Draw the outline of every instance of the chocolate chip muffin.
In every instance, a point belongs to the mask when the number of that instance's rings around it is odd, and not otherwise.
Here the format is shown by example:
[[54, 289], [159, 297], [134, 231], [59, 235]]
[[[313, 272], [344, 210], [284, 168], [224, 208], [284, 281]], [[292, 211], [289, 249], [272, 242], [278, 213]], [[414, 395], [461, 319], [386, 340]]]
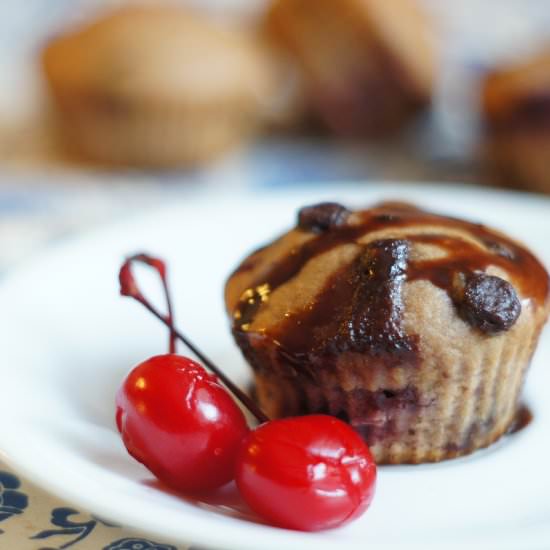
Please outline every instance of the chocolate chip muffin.
[[550, 50], [548, 49], [518, 63], [498, 68], [487, 74], [482, 85], [482, 114], [485, 139], [483, 150], [485, 158], [497, 182], [542, 192], [550, 193], [550, 171], [549, 167], [550, 149]]
[[431, 103], [436, 70], [436, 48], [431, 23], [414, 0], [316, 0], [314, 8], [310, 0], [275, 0], [268, 11], [265, 26], [271, 41], [294, 60], [304, 75], [305, 96], [313, 112], [332, 131], [345, 135], [375, 136], [386, 135], [398, 130], [413, 116]]
[[63, 32], [49, 41], [42, 52], [42, 66], [58, 117], [59, 126], [68, 148], [79, 156], [96, 162], [129, 166], [168, 168], [206, 163], [239, 145], [261, 124], [265, 100], [271, 85], [270, 65], [259, 42], [237, 29], [222, 27], [184, 7], [162, 2], [145, 4], [139, 2], [103, 14], [94, 20]]
[[254, 371], [258, 401], [271, 418], [312, 413], [327, 413], [348, 421], [365, 439], [379, 463], [416, 463], [438, 461], [471, 453], [496, 441], [514, 422], [524, 376], [550, 308], [548, 274], [537, 258], [521, 245], [498, 232], [484, 226], [430, 213], [402, 203], [385, 203], [366, 210], [351, 211], [338, 204], [326, 203], [300, 209], [296, 228], [246, 258], [226, 283], [225, 297], [235, 339]]

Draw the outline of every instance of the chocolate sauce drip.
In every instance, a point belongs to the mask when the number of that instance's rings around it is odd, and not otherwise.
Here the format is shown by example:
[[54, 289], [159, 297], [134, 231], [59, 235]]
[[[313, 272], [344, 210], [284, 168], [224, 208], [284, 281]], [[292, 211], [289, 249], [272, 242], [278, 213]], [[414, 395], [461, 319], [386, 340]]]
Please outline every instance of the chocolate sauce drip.
[[[286, 283], [299, 273], [299, 272], [309, 261], [317, 256], [329, 251], [334, 248], [343, 244], [354, 242], [364, 233], [364, 228], [360, 226], [351, 226], [345, 225], [336, 229], [318, 236], [299, 247], [292, 250], [290, 254], [273, 266], [267, 276], [257, 281], [254, 287], [267, 283], [272, 291]], [[235, 273], [242, 273], [243, 271], [240, 266]], [[247, 265], [246, 259], [243, 265]]]
[[402, 288], [405, 281], [409, 252], [408, 241], [388, 239], [369, 243], [355, 263], [353, 270], [355, 274], [353, 284], [354, 290], [352, 299], [349, 303], [349, 312], [344, 313], [337, 341], [338, 349], [360, 352], [375, 356], [385, 355], [385, 362], [400, 362], [408, 356], [410, 360], [414, 358], [417, 350], [416, 341], [406, 335], [401, 325], [403, 309], [402, 296]]
[[[549, 294], [549, 278], [543, 266], [530, 252], [513, 241], [481, 225], [426, 212], [404, 203], [386, 203], [367, 210], [357, 212], [301, 245], [273, 266], [270, 272], [246, 291], [235, 312], [234, 334], [246, 332], [261, 305], [273, 291], [296, 276], [310, 260], [343, 244], [357, 243], [359, 239], [377, 230], [414, 228], [415, 232], [399, 239], [387, 239], [368, 244], [356, 261], [331, 276], [314, 302], [303, 311], [290, 314], [266, 335], [280, 343], [286, 356], [305, 361], [311, 353], [330, 353], [345, 349], [367, 351], [374, 355], [390, 350], [397, 356], [402, 352], [401, 361], [412, 363], [416, 345], [414, 335], [405, 336], [399, 324], [402, 315], [401, 288], [404, 281], [427, 280], [445, 291], [461, 311], [469, 311], [465, 318], [475, 326], [489, 332], [510, 328], [518, 315], [514, 288], [504, 281], [492, 285], [495, 294], [485, 303], [477, 302], [465, 291], [466, 285], [490, 266], [498, 267], [507, 273], [523, 299], [531, 299], [535, 305], [545, 303]], [[438, 246], [445, 253], [436, 259], [407, 261], [410, 244], [419, 243]], [[466, 240], [459, 236], [444, 234], [446, 230], [463, 230], [476, 241]], [[415, 233], [422, 227], [427, 228], [423, 234]]]
[[515, 418], [507, 432], [509, 434], [513, 434], [518, 432], [524, 429], [531, 423], [533, 419], [533, 415], [531, 411], [527, 405], [521, 404], [517, 410]]
[[465, 277], [484, 270], [491, 265], [499, 266], [506, 270], [510, 270], [509, 264], [515, 262], [515, 257], [510, 250], [510, 255], [496, 254], [489, 252], [480, 245], [454, 237], [437, 233], [431, 234], [413, 235], [408, 237], [408, 241], [436, 246], [444, 250], [445, 255], [436, 259], [417, 261], [410, 265], [407, 274], [407, 280], [428, 280], [434, 285], [448, 292], [450, 296], [456, 299], [457, 292], [462, 293], [462, 289], [457, 288], [460, 284], [464, 284]]
[[281, 346], [286, 359], [293, 358], [309, 363], [316, 357], [348, 351], [363, 353], [391, 365], [417, 364], [417, 339], [406, 335], [401, 325], [403, 307], [401, 293], [405, 281], [409, 249], [407, 241], [389, 239], [369, 243], [355, 261], [330, 277], [315, 303], [311, 308], [290, 317], [273, 331], [272, 336]]

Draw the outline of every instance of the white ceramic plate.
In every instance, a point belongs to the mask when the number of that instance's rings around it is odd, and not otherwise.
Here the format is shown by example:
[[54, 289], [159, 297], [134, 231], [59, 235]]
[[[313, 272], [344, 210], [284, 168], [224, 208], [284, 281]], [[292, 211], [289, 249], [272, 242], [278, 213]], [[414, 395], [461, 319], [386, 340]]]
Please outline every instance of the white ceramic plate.
[[[547, 469], [550, 452], [550, 341], [548, 332], [544, 334], [527, 380], [524, 397], [534, 413], [534, 420], [526, 429], [471, 457], [433, 465], [380, 467], [377, 495], [369, 512], [346, 528], [316, 535], [271, 528], [239, 517], [230, 507], [191, 502], [157, 488], [150, 474], [126, 454], [113, 424], [113, 399], [118, 384], [132, 364], [166, 349], [166, 331], [137, 304], [117, 296], [117, 270], [124, 255], [143, 250], [168, 258], [176, 303], [178, 324], [242, 384], [250, 375], [230, 337], [221, 299], [224, 279], [246, 252], [293, 224], [297, 207], [322, 199], [335, 199], [356, 207], [384, 198], [405, 198], [430, 208], [492, 224], [527, 242], [549, 266], [550, 262], [550, 200], [538, 197], [487, 191], [467, 187], [364, 185], [257, 198], [203, 197], [143, 216], [60, 245], [4, 280], [0, 288], [0, 445], [3, 459], [34, 482], [64, 498], [105, 517], [175, 541], [195, 543], [221, 549], [249, 550], [272, 549], [435, 549], [459, 548], [508, 549], [547, 549], [550, 542], [550, 476]], [[156, 295], [155, 280], [145, 277], [144, 284]]]

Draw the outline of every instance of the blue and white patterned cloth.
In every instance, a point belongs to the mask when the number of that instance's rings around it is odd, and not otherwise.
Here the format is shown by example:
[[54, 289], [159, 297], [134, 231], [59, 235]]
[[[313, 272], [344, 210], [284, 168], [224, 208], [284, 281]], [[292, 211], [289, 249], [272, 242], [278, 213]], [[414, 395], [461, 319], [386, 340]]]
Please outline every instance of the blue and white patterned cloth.
[[71, 548], [78, 550], [197, 550], [197, 547], [177, 546], [129, 532], [103, 519], [64, 505], [56, 499], [47, 495], [31, 485], [21, 481], [17, 476], [3, 468], [0, 463], [0, 548], [7, 550], [61, 550]]

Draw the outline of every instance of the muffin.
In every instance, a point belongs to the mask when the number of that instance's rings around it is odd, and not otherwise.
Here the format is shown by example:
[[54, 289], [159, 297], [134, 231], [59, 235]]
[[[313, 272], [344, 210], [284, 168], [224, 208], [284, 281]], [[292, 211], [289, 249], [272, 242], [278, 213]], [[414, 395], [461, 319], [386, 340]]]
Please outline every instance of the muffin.
[[550, 309], [549, 276], [539, 261], [520, 244], [485, 226], [433, 214], [403, 203], [384, 203], [367, 210], [351, 211], [336, 203], [324, 203], [300, 209], [297, 227], [245, 259], [227, 281], [225, 292], [226, 307], [231, 318], [234, 338], [254, 371], [256, 395], [262, 408], [272, 418], [313, 413], [328, 413], [349, 422], [364, 437], [378, 463], [417, 463], [438, 461], [464, 455], [491, 444], [510, 429], [514, 421], [525, 373]]
[[95, 161], [142, 167], [169, 167], [207, 162], [242, 142], [258, 125], [271, 76], [260, 45], [236, 30], [221, 28], [184, 8], [162, 3], [127, 6], [54, 38], [45, 47], [42, 54], [43, 70], [59, 115], [60, 128], [68, 146], [81, 155]]
[[497, 69], [486, 75], [482, 85], [482, 114], [485, 137], [484, 155], [490, 169], [498, 182], [543, 192], [550, 193], [550, 94], [550, 50], [546, 50], [529, 59], [517, 64]]
[[314, 10], [309, 0], [275, 0], [266, 17], [265, 27], [274, 44], [291, 55], [304, 73], [306, 94], [312, 109], [330, 129], [340, 134], [370, 136], [390, 133], [400, 128], [413, 115], [430, 104], [433, 92], [435, 73], [435, 55], [431, 24], [412, 0], [389, 0], [382, 2], [378, 0], [316, 0]]

